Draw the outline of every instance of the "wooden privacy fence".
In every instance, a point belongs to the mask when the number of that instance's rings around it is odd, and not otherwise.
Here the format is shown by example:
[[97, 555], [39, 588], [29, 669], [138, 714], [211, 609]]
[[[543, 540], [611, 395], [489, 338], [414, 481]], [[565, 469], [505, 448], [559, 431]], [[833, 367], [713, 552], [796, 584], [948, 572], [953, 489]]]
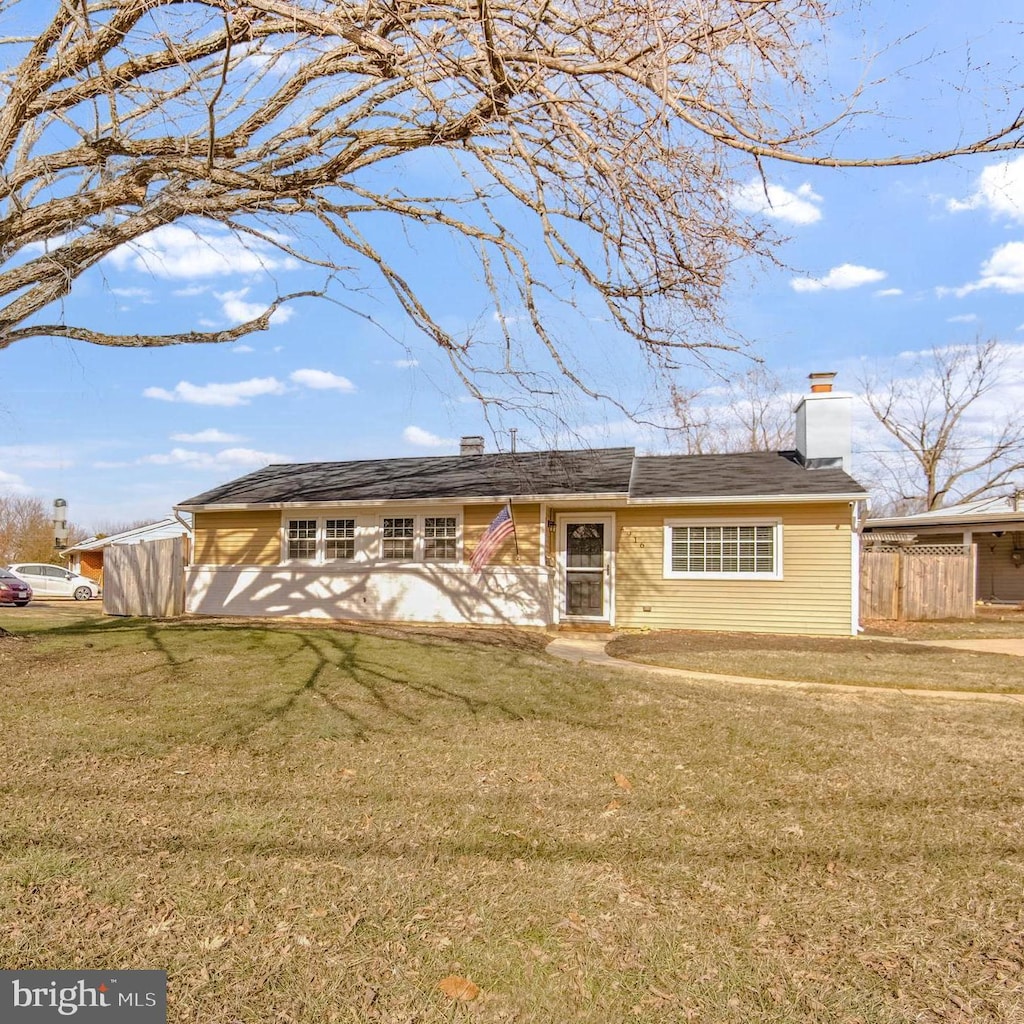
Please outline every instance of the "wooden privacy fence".
[[864, 547], [861, 553], [861, 584], [860, 605], [862, 618], [895, 619], [971, 618], [975, 612], [975, 564], [972, 545], [916, 545], [897, 549]]
[[186, 537], [174, 537], [128, 545], [111, 545], [106, 548], [104, 563], [103, 606], [105, 614], [159, 617], [179, 615], [184, 612], [185, 598]]

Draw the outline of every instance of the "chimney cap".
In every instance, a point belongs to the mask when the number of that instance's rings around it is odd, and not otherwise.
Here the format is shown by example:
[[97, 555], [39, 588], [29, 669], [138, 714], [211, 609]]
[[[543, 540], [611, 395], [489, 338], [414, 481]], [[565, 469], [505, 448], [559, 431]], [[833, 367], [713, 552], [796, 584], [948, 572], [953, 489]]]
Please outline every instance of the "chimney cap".
[[833, 382], [838, 373], [834, 372], [813, 372], [808, 375], [810, 383], [810, 389], [812, 393], [827, 393], [832, 392]]
[[484, 452], [484, 440], [483, 436], [477, 435], [465, 435], [460, 438], [460, 455], [464, 456], [477, 455], [482, 455]]

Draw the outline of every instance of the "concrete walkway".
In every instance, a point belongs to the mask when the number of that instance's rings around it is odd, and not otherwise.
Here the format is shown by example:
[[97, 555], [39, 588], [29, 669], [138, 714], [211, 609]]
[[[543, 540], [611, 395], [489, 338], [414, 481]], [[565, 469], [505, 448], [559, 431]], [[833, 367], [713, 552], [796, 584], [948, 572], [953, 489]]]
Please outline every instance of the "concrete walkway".
[[[550, 642], [546, 648], [547, 653], [570, 662], [591, 664], [604, 668], [637, 672], [705, 682], [762, 686], [808, 690], [818, 690], [841, 694], [901, 695], [911, 697], [926, 697], [960, 701], [981, 701], [1024, 704], [1024, 695], [982, 691], [942, 690], [838, 684], [795, 680], [771, 679], [703, 672], [652, 665], [615, 658], [607, 654], [605, 647], [611, 636], [589, 636], [585, 637], [559, 637]], [[976, 644], [991, 643], [1020, 645], [1017, 651], [1001, 650], [994, 653], [1024, 653], [1024, 641], [1012, 640], [994, 640], [990, 641], [928, 641], [928, 646], [950, 646], [954, 644]], [[983, 647], [963, 648], [977, 650], [991, 650]]]
[[914, 640], [909, 640], [910, 643], [926, 646], [950, 648], [981, 653], [993, 653], [1024, 657], [1024, 638], [987, 638], [983, 639]]

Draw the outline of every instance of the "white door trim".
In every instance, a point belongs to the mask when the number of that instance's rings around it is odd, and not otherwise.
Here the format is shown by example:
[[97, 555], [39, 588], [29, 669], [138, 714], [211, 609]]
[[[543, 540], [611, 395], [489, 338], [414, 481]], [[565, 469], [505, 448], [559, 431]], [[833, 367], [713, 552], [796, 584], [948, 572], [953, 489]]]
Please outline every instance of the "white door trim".
[[[583, 511], [556, 513], [556, 536], [555, 540], [557, 565], [555, 603], [555, 622], [607, 622], [610, 627], [615, 625], [615, 592], [616, 516], [614, 512], [593, 512]], [[570, 616], [565, 613], [566, 579], [566, 534], [565, 527], [568, 522], [581, 523], [601, 523], [605, 526], [604, 547], [604, 606], [607, 613], [603, 616]]]

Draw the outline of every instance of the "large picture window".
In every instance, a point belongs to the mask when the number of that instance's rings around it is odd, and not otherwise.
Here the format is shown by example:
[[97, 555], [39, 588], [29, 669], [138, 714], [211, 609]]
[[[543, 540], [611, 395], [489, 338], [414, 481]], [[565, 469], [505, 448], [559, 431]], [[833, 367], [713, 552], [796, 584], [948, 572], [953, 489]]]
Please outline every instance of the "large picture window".
[[777, 522], [722, 521], [708, 522], [670, 520], [665, 523], [665, 552], [664, 575], [669, 578], [728, 578], [781, 579], [781, 524]]

